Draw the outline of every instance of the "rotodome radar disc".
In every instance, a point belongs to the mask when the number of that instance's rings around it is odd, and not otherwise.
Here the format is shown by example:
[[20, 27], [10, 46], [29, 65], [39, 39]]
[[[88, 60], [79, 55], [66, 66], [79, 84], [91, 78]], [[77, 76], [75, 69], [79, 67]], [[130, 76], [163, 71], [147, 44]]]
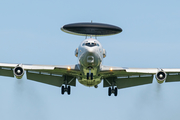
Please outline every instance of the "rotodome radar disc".
[[122, 30], [120, 27], [119, 27], [112, 25], [100, 23], [71, 23], [73, 24], [68, 24], [63, 26], [61, 29], [63, 31], [70, 34], [85, 36], [105, 36], [117, 34], [123, 31]]

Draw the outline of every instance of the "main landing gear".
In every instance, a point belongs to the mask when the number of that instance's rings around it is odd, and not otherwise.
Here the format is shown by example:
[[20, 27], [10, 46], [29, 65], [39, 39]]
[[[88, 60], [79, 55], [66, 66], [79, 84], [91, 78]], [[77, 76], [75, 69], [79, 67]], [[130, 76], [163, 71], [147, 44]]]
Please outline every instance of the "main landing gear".
[[113, 92], [115, 97], [116, 95], [117, 97], [118, 91], [117, 87], [114, 88], [116, 89], [114, 89], [110, 87], [109, 86], [108, 93], [108, 94], [110, 97]]
[[61, 87], [61, 94], [64, 94], [66, 91], [68, 95], [70, 95], [71, 89], [71, 87], [69, 86], [65, 86], [67, 85]]
[[65, 78], [64, 83], [65, 81], [65, 86], [61, 86], [61, 94], [64, 94], [66, 91], [69, 96], [71, 92], [71, 87], [69, 86], [68, 85], [66, 77]]
[[118, 91], [117, 87], [114, 88], [114, 83], [116, 82], [112, 82], [112, 87], [109, 87], [108, 92], [108, 94], [110, 97], [113, 92], [115, 97], [116, 95], [117, 97]]

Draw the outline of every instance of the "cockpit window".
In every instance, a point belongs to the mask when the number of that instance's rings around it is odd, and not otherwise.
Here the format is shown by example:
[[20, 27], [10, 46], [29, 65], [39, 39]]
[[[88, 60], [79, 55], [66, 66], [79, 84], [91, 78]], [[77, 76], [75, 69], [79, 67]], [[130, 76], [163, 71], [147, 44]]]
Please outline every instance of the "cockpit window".
[[83, 47], [85, 45], [89, 47], [99, 46], [100, 45], [96, 43], [92, 43], [88, 42], [89, 43], [83, 43]]
[[87, 46], [91, 46], [91, 44], [89, 43], [84, 44]]

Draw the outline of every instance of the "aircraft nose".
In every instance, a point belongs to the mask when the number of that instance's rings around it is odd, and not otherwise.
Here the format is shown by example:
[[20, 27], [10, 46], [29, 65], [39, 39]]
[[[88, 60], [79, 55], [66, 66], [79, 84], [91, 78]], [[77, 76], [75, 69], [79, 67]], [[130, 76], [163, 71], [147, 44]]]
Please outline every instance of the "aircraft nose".
[[87, 49], [88, 54], [89, 53], [95, 53], [95, 49], [94, 49], [90, 47]]
[[97, 52], [97, 48], [93, 47], [86, 47], [85, 51], [84, 52], [82, 58], [81, 56], [82, 60], [81, 58], [80, 61], [83, 65], [88, 67], [89, 66], [96, 66], [100, 64], [100, 58]]

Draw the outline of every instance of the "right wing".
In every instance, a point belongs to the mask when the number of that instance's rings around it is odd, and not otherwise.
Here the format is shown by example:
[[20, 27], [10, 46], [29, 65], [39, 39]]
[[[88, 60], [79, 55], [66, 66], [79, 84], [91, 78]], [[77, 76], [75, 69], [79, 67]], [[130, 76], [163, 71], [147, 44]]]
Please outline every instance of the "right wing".
[[103, 78], [104, 81], [103, 86], [106, 87], [112, 86], [112, 82], [115, 81], [115, 85], [116, 85], [118, 89], [130, 87], [147, 84], [152, 83], [154, 75], [155, 75], [160, 71], [162, 70], [163, 71], [167, 74], [167, 77], [165, 82], [169, 82], [180, 81], [180, 69], [166, 69], [148, 68], [128, 68], [116, 67], [106, 66], [102, 66], [101, 69], [100, 73]]
[[26, 72], [27, 79], [43, 83], [51, 85], [58, 86], [60, 87], [63, 83], [64, 85], [64, 80], [67, 80], [68, 85], [75, 86], [76, 86], [76, 78], [80, 73], [79, 64], [75, 65], [61, 65], [63, 66], [57, 65], [36, 65], [18, 64], [14, 64], [0, 63], [0, 75], [3, 76], [14, 77], [14, 69], [18, 66], [24, 69]]

